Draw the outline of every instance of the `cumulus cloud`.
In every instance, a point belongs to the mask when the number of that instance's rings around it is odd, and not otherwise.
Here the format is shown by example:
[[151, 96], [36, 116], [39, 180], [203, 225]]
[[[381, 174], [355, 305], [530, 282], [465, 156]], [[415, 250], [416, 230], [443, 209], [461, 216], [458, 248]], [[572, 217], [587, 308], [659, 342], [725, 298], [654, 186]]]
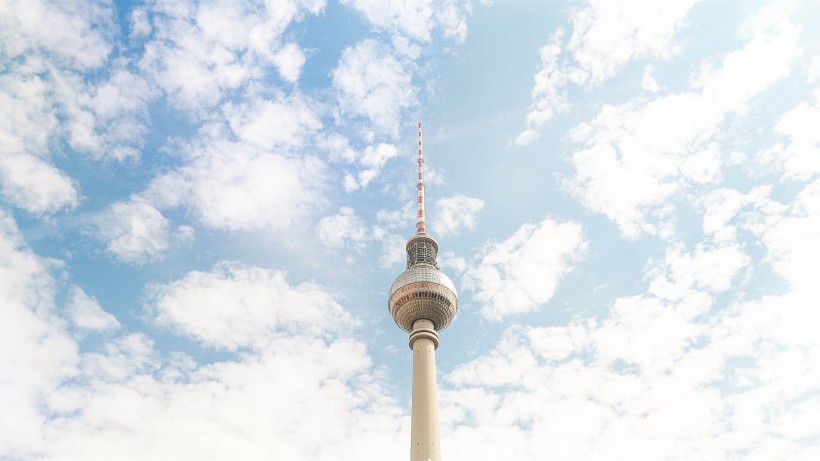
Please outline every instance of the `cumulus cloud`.
[[[116, 65], [108, 79], [89, 86], [87, 90], [77, 94], [75, 104], [68, 105], [75, 121], [69, 140], [73, 148], [80, 152], [86, 152], [96, 159], [107, 158], [118, 160], [139, 158], [147, 130], [148, 120], [148, 105], [156, 93], [142, 77], [123, 68], [124, 62]], [[65, 91], [70, 92], [74, 88], [68, 87]], [[70, 100], [67, 93], [65, 100]]]
[[41, 1], [19, 1], [11, 0], [6, 2], [0, 16], [0, 54], [7, 56], [20, 56], [45, 51], [60, 65], [82, 69], [96, 68], [104, 62], [112, 49], [110, 35], [113, 25], [113, 7], [100, 3], [78, 5], [79, 1], [53, 3]]
[[327, 151], [331, 161], [336, 162], [341, 162], [349, 164], [354, 162], [359, 155], [350, 145], [350, 142], [348, 138], [337, 133], [333, 133], [324, 138], [320, 138], [316, 141], [323, 149]]
[[299, 46], [293, 43], [288, 43], [279, 50], [273, 57], [273, 61], [276, 65], [280, 75], [283, 79], [291, 83], [298, 81], [303, 66], [306, 60], [304, 53]]
[[333, 85], [336, 90], [341, 109], [346, 114], [365, 117], [378, 133], [397, 136], [401, 112], [417, 104], [416, 89], [412, 83], [412, 74], [410, 65], [392, 54], [387, 46], [375, 40], [366, 39], [344, 50], [337, 66], [332, 73]]
[[774, 128], [776, 133], [788, 139], [786, 143], [779, 143], [761, 152], [760, 159], [764, 165], [774, 165], [778, 170], [782, 171], [784, 180], [794, 179], [804, 181], [815, 177], [820, 171], [820, 134], [816, 128], [820, 123], [820, 106], [806, 102], [802, 102], [781, 116]]
[[438, 1], [430, 0], [423, 0], [419, 1], [407, 0], [392, 1], [387, 3], [376, 0], [342, 0], [343, 3], [362, 13], [373, 26], [399, 36], [407, 36], [421, 42], [430, 42], [433, 28], [442, 27], [445, 36], [455, 38], [459, 43], [463, 43], [467, 35], [466, 15], [472, 10], [468, 3], [451, 0]]
[[75, 286], [70, 289], [67, 305], [67, 309], [70, 317], [73, 324], [82, 329], [96, 331], [112, 331], [119, 328], [120, 324], [114, 316], [104, 310], [97, 300], [87, 294], [80, 288]]
[[[705, 66], [693, 81], [693, 86], [699, 90], [663, 96], [646, 103], [632, 101], [616, 106], [605, 106], [590, 122], [579, 124], [570, 133], [570, 139], [580, 146], [571, 156], [577, 173], [563, 184], [583, 200], [586, 207], [604, 214], [616, 223], [626, 238], [636, 238], [643, 234], [669, 235], [674, 206], [671, 197], [694, 185], [711, 183], [719, 179], [722, 157], [715, 137], [727, 114], [743, 111], [754, 96], [789, 74], [791, 66], [800, 52], [797, 46], [798, 30], [792, 23], [784, 22], [758, 29], [752, 39], [742, 49], [727, 53], [718, 66]], [[746, 74], [754, 74], [754, 78], [739, 77]]]
[[[0, 366], [16, 372], [0, 375], [0, 395], [5, 417], [0, 420], [0, 456], [7, 458], [66, 458], [121, 457], [125, 451], [138, 458], [209, 457], [360, 459], [400, 457], [407, 425], [401, 409], [375, 376], [365, 346], [345, 334], [355, 323], [330, 295], [311, 283], [290, 286], [279, 272], [222, 263], [210, 273], [191, 272], [179, 281], [154, 286], [148, 293], [149, 311], [157, 314], [163, 322], [211, 346], [231, 348], [254, 343], [258, 348], [233, 358], [201, 365], [183, 353], [163, 354], [147, 335], [136, 333], [114, 336], [95, 350], [80, 353], [54, 309], [55, 283], [49, 272], [57, 263], [39, 258], [27, 248], [12, 218], [0, 211], [0, 299], [5, 310], [0, 339]], [[115, 322], [86, 294], [76, 287], [69, 292], [69, 313], [80, 328], [114, 327]]]
[[[208, 227], [233, 230], [266, 228], [277, 229], [286, 229], [300, 216], [304, 215], [314, 204], [317, 199], [315, 182], [320, 179], [323, 166], [317, 159], [311, 158], [300, 160], [272, 154], [259, 153], [240, 146], [226, 143], [209, 149], [203, 157], [172, 173], [156, 178], [149, 187], [147, 195], [153, 197], [170, 194], [164, 198], [156, 199], [160, 204], [169, 206], [186, 205], [194, 211], [202, 223]], [[221, 146], [234, 154], [230, 159], [222, 157]]]
[[[734, 300], [728, 308], [716, 308], [718, 294], [745, 282], [738, 277], [750, 262], [738, 244], [714, 246], [702, 242], [693, 251], [682, 247], [669, 251], [662, 260], [647, 266], [647, 293], [616, 299], [604, 320], [576, 320], [562, 326], [544, 327], [512, 326], [490, 353], [459, 367], [444, 378], [449, 388], [442, 393], [444, 431], [455, 459], [491, 459], [503, 455], [520, 459], [568, 458], [654, 458], [661, 457], [712, 458], [750, 450], [760, 455], [776, 457], [785, 450], [800, 458], [810, 457], [817, 449], [803, 437], [817, 430], [803, 430], [787, 422], [804, 419], [814, 407], [814, 399], [789, 397], [813, 395], [817, 388], [817, 338], [808, 333], [820, 319], [811, 309], [808, 294], [817, 290], [806, 286], [781, 296], [767, 296], [755, 301]], [[675, 284], [674, 297], [658, 286]], [[811, 326], [798, 326], [798, 317]], [[554, 414], [565, 415], [556, 421]]]
[[526, 116], [526, 128], [516, 137], [514, 144], [521, 146], [530, 144], [540, 137], [538, 129], [558, 113], [567, 109], [568, 105], [565, 99], [564, 89], [567, 83], [567, 73], [558, 67], [559, 57], [561, 53], [561, 41], [564, 32], [560, 29], [552, 34], [548, 43], [539, 50], [540, 62], [538, 70], [534, 77], [535, 83], [531, 93], [532, 101], [530, 108]]
[[382, 254], [379, 258], [379, 263], [382, 268], [392, 268], [398, 266], [406, 261], [406, 251], [405, 246], [407, 238], [397, 234], [388, 234], [383, 237], [383, 249]]
[[538, 308], [551, 299], [559, 282], [584, 252], [587, 245], [580, 225], [572, 222], [560, 222], [548, 218], [537, 224], [528, 223], [522, 226], [508, 239], [485, 249], [465, 272], [462, 281], [464, 288], [473, 292], [474, 299], [481, 304], [481, 314], [485, 319], [498, 320], [511, 315], [527, 313]]
[[[121, 159], [138, 156], [143, 143], [148, 101], [154, 94], [143, 79], [127, 70], [123, 60], [109, 61], [113, 47], [111, 38], [115, 30], [113, 8], [100, 3], [79, 5], [74, 2], [47, 3], [35, 1], [6, 3], [0, 16], [0, 64], [6, 70], [0, 80], [0, 174], [3, 195], [15, 206], [35, 214], [50, 214], [77, 206], [79, 193], [73, 181], [50, 162], [55, 147], [63, 143], [75, 151], [96, 159], [105, 158]], [[104, 65], [110, 65], [109, 69], [101, 71]]]
[[342, 207], [337, 214], [324, 217], [318, 222], [317, 229], [320, 240], [324, 245], [332, 247], [341, 247], [348, 243], [359, 246], [367, 239], [366, 227], [364, 223], [351, 207]]
[[386, 3], [370, 0], [344, 0], [343, 3], [351, 6], [364, 14], [367, 19], [376, 27], [402, 33], [422, 41], [430, 41], [431, 18], [433, 14], [433, 4], [432, 0], [415, 1], [407, 0]]
[[441, 235], [452, 234], [457, 234], [462, 228], [473, 229], [476, 223], [476, 215], [480, 212], [484, 205], [483, 200], [476, 198], [467, 197], [462, 195], [456, 195], [452, 197], [440, 199], [435, 202], [435, 218], [432, 223], [434, 230]]
[[571, 19], [572, 31], [567, 40], [563, 30], [559, 29], [551, 35], [548, 43], [541, 48], [538, 70], [534, 77], [535, 82], [532, 92], [532, 103], [526, 117], [525, 128], [513, 142], [517, 145], [526, 145], [539, 138], [538, 129], [557, 114], [568, 108], [566, 89], [569, 84], [596, 86], [613, 77], [629, 62], [646, 57], [667, 57], [675, 51], [674, 38], [678, 30], [684, 26], [686, 17], [697, 0], [684, 0], [661, 4], [638, 1], [620, 2], [618, 6], [605, 1], [591, 1], [574, 11]]
[[85, 389], [72, 385], [63, 386], [48, 398], [60, 417], [44, 426], [42, 455], [51, 458], [121, 457], [124, 452], [141, 459], [170, 458], [195, 458], [356, 459], [398, 458], [404, 450], [404, 433], [409, 430], [395, 401], [385, 395], [380, 383], [372, 377], [369, 359], [362, 344], [348, 339], [326, 341], [297, 334], [271, 337], [268, 347], [235, 361], [222, 361], [200, 366], [182, 354], [159, 361], [151, 358], [157, 352], [144, 336], [132, 335], [115, 342], [95, 358], [110, 362], [114, 370], [132, 368], [119, 379], [89, 381]]
[[174, 105], [201, 113], [219, 103], [223, 96], [251, 82], [260, 81], [265, 75], [268, 67], [275, 66], [284, 80], [292, 82], [297, 81], [304, 59], [296, 44], [281, 45], [281, 35], [288, 25], [303, 18], [307, 14], [318, 14], [324, 7], [324, 1], [290, 2], [280, 5], [254, 5], [228, 2], [204, 3], [156, 3], [135, 9], [132, 14], [140, 32], [152, 27], [151, 39], [145, 42], [145, 51], [138, 65], [155, 84], [167, 94]]
[[735, 225], [756, 235], [767, 248], [767, 260], [777, 272], [794, 288], [803, 291], [810, 291], [815, 288], [814, 275], [814, 267], [820, 254], [820, 246], [818, 238], [820, 234], [820, 200], [820, 179], [816, 179], [801, 190], [791, 204], [783, 204], [771, 198], [769, 188], [752, 190], [747, 194], [735, 193], [741, 205], [727, 212], [724, 219], [734, 221]]
[[360, 168], [356, 174], [348, 173], [345, 177], [344, 184], [344, 189], [348, 192], [355, 190], [364, 188], [377, 177], [388, 160], [395, 157], [400, 153], [394, 145], [385, 143], [380, 143], [376, 146], [367, 146], [364, 151], [362, 156], [358, 159], [357, 164]]
[[67, 175], [50, 164], [32, 155], [0, 155], [0, 173], [4, 179], [2, 189], [4, 198], [24, 210], [37, 214], [50, 214], [65, 208], [74, 208], [78, 203], [78, 193], [73, 182]]
[[[820, 249], [815, 242], [820, 242], [820, 180], [805, 185], [790, 204], [772, 199], [770, 186], [755, 187], [746, 193], [723, 188], [698, 201], [707, 240], [691, 246], [673, 244], [661, 259], [647, 261], [645, 272], [645, 292], [615, 299], [604, 319], [576, 319], [564, 325], [545, 327], [511, 326], [490, 353], [460, 366], [446, 376], [441, 399], [444, 430], [454, 459], [491, 459], [501, 456], [523, 459], [566, 458], [726, 458], [742, 451], [765, 457], [777, 457], [786, 452], [796, 458], [813, 458], [818, 448], [809, 438], [818, 433], [816, 425], [807, 428], [793, 422], [808, 421], [817, 404], [820, 349], [816, 333], [820, 318], [814, 306], [818, 288], [812, 277]], [[766, 249], [764, 259], [789, 285], [782, 293], [758, 295], [744, 273], [764, 270], [743, 249], [759, 245]], [[738, 294], [727, 299], [720, 295], [733, 291]], [[557, 421], [551, 414], [566, 415]]]
[[269, 100], [256, 100], [242, 105], [226, 104], [223, 109], [227, 122], [235, 136], [241, 141], [268, 151], [299, 147], [307, 138], [315, 133], [322, 125], [304, 99], [294, 97]]
[[47, 418], [40, 410], [45, 399], [63, 379], [76, 373], [79, 360], [77, 345], [65, 332], [55, 310], [54, 297], [57, 287], [50, 271], [56, 268], [57, 262], [40, 258], [28, 248], [13, 218], [5, 210], [0, 209], [0, 291], [0, 303], [3, 307], [3, 320], [0, 324], [0, 368], [8, 371], [0, 374], [0, 404], [4, 409], [4, 417], [0, 419], [0, 458], [24, 458], [41, 449], [41, 429]]
[[139, 264], [159, 259], [168, 247], [169, 233], [167, 220], [155, 207], [141, 200], [132, 200], [128, 202], [118, 202], [112, 205], [96, 219], [97, 237], [106, 243], [106, 249], [118, 259], [125, 262]]
[[[264, 124], [256, 125], [258, 119], [237, 115], [236, 124], [237, 136], [244, 136], [247, 141], [235, 141], [222, 125], [205, 126], [191, 143], [182, 147], [185, 163], [179, 167], [154, 179], [140, 196], [160, 208], [185, 206], [192, 210], [201, 223], [211, 228], [235, 230], [268, 228], [279, 230], [289, 228], [296, 219], [309, 213], [321, 199], [320, 191], [323, 186], [325, 165], [315, 157], [293, 152], [310, 128], [313, 118], [306, 117], [303, 123], [285, 123], [291, 129], [274, 135], [260, 128]], [[276, 104], [262, 103], [262, 110], [278, 111]]]
[[253, 267], [246, 267], [236, 263], [221, 262], [210, 272], [193, 271], [180, 280], [164, 285], [154, 285], [149, 292], [149, 307], [155, 314], [158, 323], [168, 326], [184, 335], [192, 337], [207, 345], [233, 350], [249, 347], [259, 348], [264, 346], [270, 338], [282, 333], [295, 333], [321, 336], [342, 331], [356, 324], [336, 301], [319, 287], [308, 282], [291, 287], [282, 272]]

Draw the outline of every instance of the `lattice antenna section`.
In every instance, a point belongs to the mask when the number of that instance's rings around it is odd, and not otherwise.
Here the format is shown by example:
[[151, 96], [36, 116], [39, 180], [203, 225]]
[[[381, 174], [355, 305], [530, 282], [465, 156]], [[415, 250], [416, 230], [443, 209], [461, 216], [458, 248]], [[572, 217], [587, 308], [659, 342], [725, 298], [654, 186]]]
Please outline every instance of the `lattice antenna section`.
[[424, 164], [423, 151], [422, 122], [418, 122], [418, 160], [417, 158], [418, 168], [417, 199], [418, 203], [417, 222], [416, 226], [417, 230], [417, 234], [422, 234], [426, 233], [425, 199], [423, 168]]

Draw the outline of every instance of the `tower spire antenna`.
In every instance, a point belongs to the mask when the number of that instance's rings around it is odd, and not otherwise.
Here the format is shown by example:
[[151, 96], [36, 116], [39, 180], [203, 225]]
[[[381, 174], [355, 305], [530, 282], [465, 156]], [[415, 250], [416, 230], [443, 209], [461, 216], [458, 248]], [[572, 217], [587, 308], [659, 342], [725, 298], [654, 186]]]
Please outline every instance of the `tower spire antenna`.
[[417, 227], [417, 235], [426, 233], [425, 199], [424, 178], [423, 136], [422, 135], [422, 122], [418, 121], [418, 156], [417, 160], [418, 168], [417, 199], [418, 203], [417, 220], [416, 229]]

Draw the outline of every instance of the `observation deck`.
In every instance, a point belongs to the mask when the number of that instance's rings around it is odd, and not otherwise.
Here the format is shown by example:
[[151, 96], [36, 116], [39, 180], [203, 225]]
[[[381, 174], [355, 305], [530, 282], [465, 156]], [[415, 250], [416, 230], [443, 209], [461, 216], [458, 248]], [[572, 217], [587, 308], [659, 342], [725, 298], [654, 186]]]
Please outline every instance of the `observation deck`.
[[430, 320], [437, 332], [445, 329], [455, 317], [458, 309], [458, 299], [455, 285], [451, 279], [439, 269], [436, 260], [439, 245], [433, 238], [425, 233], [420, 233], [410, 238], [406, 246], [407, 254], [407, 268], [392, 284], [388, 299], [388, 309], [398, 326], [409, 333], [413, 330], [413, 322], [424, 319]]

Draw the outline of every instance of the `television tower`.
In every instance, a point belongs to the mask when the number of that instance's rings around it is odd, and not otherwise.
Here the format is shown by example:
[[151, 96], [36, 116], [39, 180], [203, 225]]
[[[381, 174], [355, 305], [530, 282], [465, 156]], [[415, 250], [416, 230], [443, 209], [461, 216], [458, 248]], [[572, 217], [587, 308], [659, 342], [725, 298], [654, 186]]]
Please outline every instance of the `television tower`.
[[456, 315], [458, 308], [458, 301], [455, 285], [449, 277], [440, 271], [436, 260], [438, 249], [438, 242], [426, 232], [425, 202], [423, 172], [424, 161], [422, 139], [422, 123], [418, 122], [418, 169], [417, 200], [418, 204], [416, 234], [409, 239], [406, 245], [407, 258], [406, 269], [391, 286], [388, 301], [389, 312], [399, 327], [409, 333], [409, 346], [413, 352], [411, 428], [411, 461], [437, 461], [441, 460], [436, 377], [435, 352], [439, 344], [438, 333], [447, 327]]

